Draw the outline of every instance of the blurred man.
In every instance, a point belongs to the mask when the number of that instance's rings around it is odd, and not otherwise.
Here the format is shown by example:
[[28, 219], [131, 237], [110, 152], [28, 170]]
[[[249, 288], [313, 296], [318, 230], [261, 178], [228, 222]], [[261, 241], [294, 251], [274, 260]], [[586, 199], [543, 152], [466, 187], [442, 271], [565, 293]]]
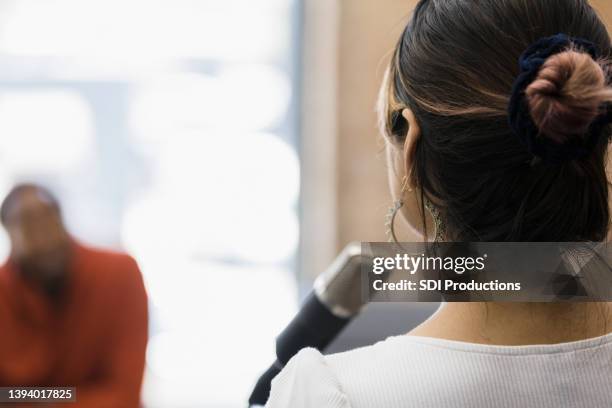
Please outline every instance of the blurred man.
[[11, 242], [10, 259], [0, 269], [0, 386], [75, 386], [77, 402], [68, 405], [76, 407], [138, 407], [142, 380], [147, 338], [147, 300], [140, 272], [134, 260], [127, 255], [88, 248], [74, 241], [64, 227], [58, 202], [47, 190], [35, 185], [18, 185], [8, 195], [0, 208], [0, 219], [7, 231]]

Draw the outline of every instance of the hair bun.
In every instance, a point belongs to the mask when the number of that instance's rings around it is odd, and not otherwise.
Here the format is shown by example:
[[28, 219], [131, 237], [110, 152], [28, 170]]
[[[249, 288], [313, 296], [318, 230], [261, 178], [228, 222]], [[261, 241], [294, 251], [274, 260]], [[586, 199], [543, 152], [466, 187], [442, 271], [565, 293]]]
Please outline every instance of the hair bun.
[[588, 53], [580, 51], [573, 47], [565, 51], [552, 55], [545, 60], [534, 80], [527, 87], [525, 91], [530, 115], [540, 134], [557, 143], [563, 144], [574, 138], [586, 136], [592, 123], [602, 112], [602, 105], [606, 102], [612, 100], [612, 88], [608, 87], [605, 69]]

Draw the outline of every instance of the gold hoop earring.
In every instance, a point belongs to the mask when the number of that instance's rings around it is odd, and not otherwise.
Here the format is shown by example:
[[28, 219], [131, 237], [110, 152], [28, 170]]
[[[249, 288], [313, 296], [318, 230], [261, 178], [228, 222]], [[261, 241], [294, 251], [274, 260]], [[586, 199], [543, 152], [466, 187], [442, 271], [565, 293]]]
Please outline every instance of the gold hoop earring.
[[394, 225], [395, 219], [400, 209], [403, 205], [403, 200], [398, 200], [394, 202], [393, 207], [390, 207], [385, 218], [386, 235], [389, 242], [399, 243], [398, 242], [394, 229]]
[[424, 204], [426, 208], [430, 214], [434, 222], [435, 233], [433, 242], [440, 242], [444, 239], [445, 233], [445, 225], [439, 211], [437, 207], [435, 207], [431, 201], [424, 196]]
[[[396, 200], [393, 205], [389, 209], [385, 218], [385, 231], [387, 236], [388, 242], [398, 244], [399, 242], [396, 235], [394, 227], [395, 220], [399, 211], [404, 204], [402, 200]], [[425, 207], [430, 214], [434, 223], [434, 242], [442, 242], [445, 234], [445, 225], [438, 209], [433, 205], [429, 199], [425, 198], [424, 200]]]
[[[399, 243], [394, 228], [394, 223], [398, 213], [400, 209], [404, 204], [402, 200], [398, 198], [394, 203], [389, 209], [385, 218], [385, 230], [387, 237], [388, 242]], [[410, 193], [414, 191], [409, 182], [409, 177], [405, 175], [402, 179], [401, 188], [400, 192], [404, 193], [408, 192]]]
[[401, 192], [413, 192], [413, 188], [410, 186], [409, 181], [409, 177], [407, 176], [403, 176], [401, 187]]

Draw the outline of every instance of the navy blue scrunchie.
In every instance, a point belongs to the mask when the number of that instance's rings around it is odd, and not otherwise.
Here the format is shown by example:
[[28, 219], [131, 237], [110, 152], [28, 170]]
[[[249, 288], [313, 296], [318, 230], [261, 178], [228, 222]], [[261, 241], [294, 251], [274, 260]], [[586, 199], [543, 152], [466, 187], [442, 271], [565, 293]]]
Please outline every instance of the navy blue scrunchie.
[[520, 73], [514, 83], [508, 109], [510, 127], [526, 147], [530, 153], [548, 163], [558, 164], [587, 156], [593, 149], [601, 136], [604, 127], [612, 122], [612, 112], [609, 108], [593, 121], [584, 139], [574, 139], [562, 144], [545, 137], [539, 137], [539, 129], [533, 121], [525, 94], [525, 90], [535, 79], [545, 61], [551, 56], [566, 51], [571, 44], [588, 53], [595, 59], [599, 58], [599, 53], [595, 44], [584, 39], [570, 37], [564, 34], [558, 34], [553, 36], [540, 39], [529, 47], [521, 56], [519, 61]]

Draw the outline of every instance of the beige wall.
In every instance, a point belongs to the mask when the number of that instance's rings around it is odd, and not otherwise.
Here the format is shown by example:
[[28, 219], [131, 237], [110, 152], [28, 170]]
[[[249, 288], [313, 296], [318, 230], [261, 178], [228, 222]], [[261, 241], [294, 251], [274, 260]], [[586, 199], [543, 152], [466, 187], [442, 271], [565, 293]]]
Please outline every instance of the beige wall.
[[612, 32], [612, 25], [611, 27], [612, 19], [612, 1], [608, 0], [591, 0], [590, 2], [597, 10], [608, 25], [608, 29]]
[[389, 55], [408, 20], [414, 1], [398, 0], [373, 1], [368, 0], [345, 0], [340, 2], [339, 38], [338, 95], [339, 111], [338, 134], [339, 139], [338, 160], [338, 246], [354, 240], [367, 241], [386, 241], [384, 222], [386, 212], [391, 203], [387, 182], [382, 140], [377, 131], [375, 106], [378, 90]]
[[376, 128], [375, 102], [386, 59], [406, 23], [414, 2], [403, 0], [304, 0], [304, 74], [302, 88], [302, 191], [301, 276], [306, 280], [313, 278], [325, 268], [342, 247], [352, 241], [372, 241], [385, 240], [384, 216], [391, 201], [388, 193], [382, 144]]

